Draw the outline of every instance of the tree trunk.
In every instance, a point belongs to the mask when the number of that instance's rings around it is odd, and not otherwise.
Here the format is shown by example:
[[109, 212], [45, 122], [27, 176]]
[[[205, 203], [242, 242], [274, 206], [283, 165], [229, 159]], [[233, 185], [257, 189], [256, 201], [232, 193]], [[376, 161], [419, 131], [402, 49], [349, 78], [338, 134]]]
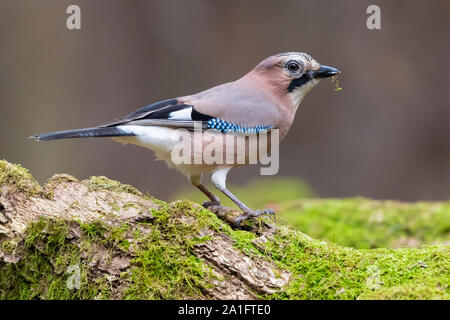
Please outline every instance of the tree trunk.
[[214, 207], [207, 210], [192, 202], [185, 200], [167, 203], [143, 194], [134, 188], [103, 177], [92, 177], [81, 182], [69, 175], [54, 175], [44, 186], [40, 186], [24, 168], [0, 160], [0, 299], [450, 299], [449, 276], [450, 272], [449, 245], [443, 244], [412, 249], [389, 249], [357, 250], [315, 240], [298, 231], [275, 224], [271, 217], [263, 217], [246, 222], [237, 229], [230, 224], [238, 213], [232, 210]]
[[[100, 221], [108, 232], [126, 224], [130, 230], [138, 231], [143, 234], [151, 233], [156, 220], [152, 213], [167, 205], [142, 194], [130, 186], [126, 186], [103, 177], [96, 177], [80, 182], [70, 175], [54, 175], [41, 189], [31, 177], [21, 176], [20, 169], [8, 164], [17, 176], [1, 183], [0, 208], [0, 240], [3, 244], [3, 249], [0, 253], [0, 264], [16, 264], [23, 259], [28, 259], [31, 252], [37, 250], [49, 261], [53, 270], [62, 268], [56, 263], [58, 259], [42, 248], [46, 244], [38, 242], [28, 244], [29, 233], [33, 232], [31, 224], [45, 221], [46, 227], [39, 230], [47, 239], [54, 234], [47, 230], [56, 222], [67, 222], [64, 241], [81, 248], [86, 236], [84, 226]], [[201, 228], [197, 233], [186, 236], [208, 238], [192, 247], [192, 254], [205, 262], [203, 268], [210, 269], [213, 286], [202, 288], [196, 298], [229, 299], [255, 299], [258, 295], [265, 295], [273, 293], [288, 283], [291, 273], [279, 268], [273, 263], [261, 257], [251, 256], [234, 247], [235, 242], [224, 232], [210, 228]], [[89, 266], [89, 278], [107, 277], [115, 282], [110, 297], [122, 299], [126, 285], [120, 281], [129, 282], [127, 278], [118, 276], [132, 272], [133, 260], [141, 249], [138, 244], [125, 249], [119, 245], [125, 241], [136, 242], [132, 235], [124, 234], [122, 239], [106, 245], [99, 241], [90, 244], [96, 249], [89, 248], [81, 253], [82, 259], [78, 262]], [[170, 224], [174, 226], [187, 224], [194, 228], [198, 227], [194, 216], [176, 208], [178, 204], [174, 203], [169, 209], [170, 217]], [[261, 222], [260, 226], [246, 227], [251, 232], [257, 232], [259, 236], [254, 242], [263, 241], [276, 229], [275, 225]], [[216, 207], [212, 209], [225, 221], [231, 222], [238, 212]], [[197, 210], [203, 209], [191, 203], [191, 207]], [[41, 298], [46, 297], [45, 292], [41, 292]]]

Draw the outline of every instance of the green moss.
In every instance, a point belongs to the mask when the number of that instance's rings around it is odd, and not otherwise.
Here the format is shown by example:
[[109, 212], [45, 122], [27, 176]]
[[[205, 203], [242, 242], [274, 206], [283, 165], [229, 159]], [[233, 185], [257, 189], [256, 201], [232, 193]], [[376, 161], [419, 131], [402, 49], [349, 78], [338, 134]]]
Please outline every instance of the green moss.
[[[262, 208], [269, 207], [275, 210], [277, 214], [277, 222], [284, 225], [292, 226], [316, 239], [322, 239], [345, 246], [357, 248], [377, 248], [417, 247], [424, 244], [436, 244], [450, 241], [450, 202], [429, 202], [405, 203], [394, 201], [378, 201], [362, 198], [338, 199], [306, 199], [313, 195], [312, 191], [303, 183], [293, 179], [264, 178], [242, 187], [230, 188], [247, 204], [253, 208]], [[206, 199], [198, 190], [182, 193], [177, 197], [185, 197], [201, 203]], [[234, 207], [228, 199], [224, 199], [224, 205]]]
[[[131, 278], [132, 283], [125, 293], [125, 299], [180, 299], [201, 297], [204, 289], [211, 288], [211, 280], [216, 278], [209, 267], [200, 259], [196, 257], [193, 251], [194, 246], [208, 240], [209, 236], [201, 237], [197, 236], [201, 229], [209, 227], [214, 228], [223, 223], [210, 212], [187, 201], [179, 201], [171, 204], [166, 204], [159, 209], [152, 212], [155, 218], [152, 224], [152, 231], [141, 239], [137, 257], [133, 261], [134, 265]], [[183, 222], [180, 215], [194, 218], [195, 223]]]
[[95, 222], [87, 223], [80, 223], [80, 227], [81, 229], [87, 237], [87, 239], [96, 242], [94, 241], [99, 241], [102, 239], [104, 239], [107, 231], [107, 229], [101, 221], [93, 221]]
[[36, 180], [31, 175], [28, 170], [17, 164], [12, 164], [4, 160], [0, 160], [0, 185], [7, 183], [17, 185], [18, 189], [25, 192], [29, 195], [40, 193], [42, 189]]
[[[20, 260], [17, 264], [11, 263], [0, 265], [0, 299], [93, 299], [102, 288], [98, 286], [98, 282], [88, 280], [89, 265], [82, 260], [80, 247], [67, 241], [69, 222], [41, 218], [27, 228]], [[79, 290], [72, 290], [67, 287], [67, 280], [69, 276], [66, 272], [67, 268], [72, 265], [78, 266], [82, 285]]]
[[426, 299], [435, 300], [444, 299], [448, 300], [450, 296], [447, 291], [447, 294], [443, 294], [445, 286], [436, 281], [436, 285], [434, 288], [430, 286], [426, 283], [419, 284], [413, 283], [387, 288], [381, 288], [377, 290], [367, 291], [361, 294], [359, 297], [360, 300], [416, 300]]
[[[150, 209], [154, 218], [151, 222], [111, 225], [98, 221], [86, 223], [42, 218], [28, 226], [22, 239], [4, 241], [0, 247], [0, 256], [20, 254], [21, 259], [16, 263], [0, 262], [0, 299], [180, 299], [204, 298], [205, 289], [211, 288], [215, 276], [205, 262], [195, 256], [193, 249], [196, 245], [209, 240], [212, 236], [200, 236], [200, 231], [207, 229], [226, 235], [234, 241], [234, 248], [274, 263], [277, 268], [290, 271], [292, 275], [289, 284], [274, 294], [259, 296], [265, 299], [450, 299], [450, 246], [441, 243], [449, 241], [449, 203], [423, 203], [407, 204], [390, 201], [376, 201], [360, 198], [355, 199], [297, 200], [303, 190], [294, 184], [281, 185], [271, 192], [261, 187], [259, 195], [255, 192], [257, 185], [251, 187], [247, 194], [254, 199], [254, 207], [261, 207], [270, 202], [273, 207], [278, 207], [278, 221], [293, 225], [306, 234], [335, 243], [314, 240], [292, 228], [283, 226], [261, 242], [258, 235], [247, 231], [233, 229], [207, 210], [189, 201], [179, 201], [169, 204], [158, 200], [159, 207]], [[115, 278], [120, 278], [120, 289], [109, 274], [93, 270], [94, 256], [100, 252], [107, 255], [122, 254], [133, 257], [128, 268]], [[33, 179], [26, 170], [2, 161], [0, 165], [0, 181], [12, 182], [27, 193], [40, 192], [33, 188]], [[147, 200], [152, 198], [143, 195], [134, 188], [103, 177], [88, 179], [89, 190], [108, 190], [131, 193]], [[80, 289], [68, 289], [67, 282], [70, 276], [67, 269], [72, 266], [79, 267], [81, 284]], [[417, 238], [418, 248], [388, 249], [404, 238]], [[134, 206], [128, 202], [120, 210]], [[271, 222], [269, 216], [261, 220]]]
[[77, 179], [71, 175], [67, 174], [55, 174], [57, 175], [53, 175], [47, 182], [47, 184], [57, 184], [63, 182], [78, 182], [78, 179]]
[[90, 191], [105, 191], [124, 192], [132, 194], [143, 198], [151, 201], [157, 205], [165, 204], [165, 202], [159, 199], [152, 197], [149, 193], [144, 194], [134, 187], [130, 185], [124, 184], [118, 181], [110, 179], [106, 177], [102, 176], [93, 176], [84, 182], [88, 187]]
[[3, 241], [1, 244], [1, 248], [3, 252], [10, 254], [13, 253], [17, 246], [17, 242], [13, 240], [6, 240], [8, 241]]
[[[150, 232], [141, 233], [138, 228], [133, 230], [129, 224], [123, 223], [118, 226], [110, 226], [98, 221], [90, 223], [73, 222], [42, 218], [30, 225], [25, 232], [23, 256], [17, 264], [0, 264], [0, 299], [87, 299], [112, 298], [113, 291], [107, 274], [101, 275], [92, 272], [92, 258], [100, 246], [104, 247], [106, 252], [120, 250], [128, 253], [132, 251], [134, 256], [129, 269], [120, 276], [122, 283], [127, 283], [126, 287], [121, 288], [120, 296], [124, 299], [179, 299], [200, 297], [204, 289], [211, 287], [211, 280], [215, 278], [210, 268], [200, 259], [194, 255], [193, 249], [196, 244], [206, 241], [210, 237], [198, 237], [198, 231], [207, 224], [206, 216], [212, 217], [211, 213], [202, 209], [203, 218], [199, 218], [200, 223], [193, 224], [180, 221], [180, 215], [193, 215], [197, 210], [192, 203], [186, 201], [166, 205], [160, 210], [154, 210], [155, 220], [151, 224], [141, 223], [150, 229]], [[71, 266], [76, 266], [80, 269], [81, 285], [79, 290], [67, 288], [67, 281], [70, 275], [66, 270]], [[73, 241], [69, 231], [78, 227], [81, 235], [77, 241]], [[11, 251], [9, 245], [3, 243], [2, 252]]]
[[288, 286], [275, 294], [260, 297], [266, 299], [396, 299], [400, 297], [408, 299], [450, 299], [450, 247], [443, 245], [429, 246], [418, 249], [365, 249], [356, 250], [310, 239], [294, 230], [282, 227], [270, 240], [265, 242], [263, 248], [253, 245], [253, 236], [242, 236], [246, 232], [231, 233], [231, 237], [237, 242], [237, 247], [244, 248], [247, 253], [269, 258], [281, 268], [292, 272], [291, 280]]
[[125, 192], [136, 195], [141, 196], [143, 194], [135, 188], [129, 185], [120, 183], [119, 181], [113, 180], [103, 176], [99, 176], [97, 177], [90, 177], [87, 181], [87, 185], [90, 191], [103, 190], [119, 192]]
[[[127, 272], [121, 274], [121, 278], [127, 285], [120, 294], [122, 299], [181, 299], [202, 297], [205, 288], [211, 288], [213, 276], [210, 268], [194, 254], [193, 249], [196, 244], [206, 241], [211, 237], [199, 237], [198, 232], [205, 228], [223, 232], [235, 240], [235, 247], [250, 255], [255, 255], [273, 262], [280, 268], [292, 272], [291, 281], [287, 287], [272, 295], [260, 297], [273, 299], [450, 299], [450, 263], [450, 248], [444, 245], [428, 246], [417, 249], [353, 249], [314, 240], [290, 228], [282, 227], [262, 245], [255, 246], [254, 242], [257, 237], [254, 233], [240, 230], [233, 230], [211, 213], [187, 201], [178, 201], [153, 212], [154, 222], [141, 224], [151, 229], [143, 233], [138, 229], [133, 229], [126, 223], [114, 227], [105, 225], [101, 222], [81, 223], [42, 219], [30, 225], [26, 232], [24, 256], [17, 264], [0, 265], [0, 298], [7, 299], [87, 299], [112, 297], [112, 286], [106, 275], [92, 274], [90, 265], [89, 252], [95, 244], [128, 252], [132, 250], [135, 255]], [[78, 291], [68, 289], [66, 283], [69, 276], [66, 271], [70, 265], [79, 265], [81, 277], [81, 287]], [[76, 243], [70, 240], [70, 229], [77, 226], [81, 231], [81, 237]], [[179, 219], [181, 215], [186, 216], [188, 220]]]
[[362, 198], [354, 198], [350, 199], [336, 199], [300, 200], [288, 201], [281, 204], [277, 213], [278, 221], [286, 225], [291, 225], [314, 238], [326, 240], [346, 246], [358, 248], [367, 248], [417, 246], [424, 244], [436, 244], [450, 241], [450, 203], [428, 203], [424, 202], [412, 203], [404, 203], [393, 201], [378, 201]]

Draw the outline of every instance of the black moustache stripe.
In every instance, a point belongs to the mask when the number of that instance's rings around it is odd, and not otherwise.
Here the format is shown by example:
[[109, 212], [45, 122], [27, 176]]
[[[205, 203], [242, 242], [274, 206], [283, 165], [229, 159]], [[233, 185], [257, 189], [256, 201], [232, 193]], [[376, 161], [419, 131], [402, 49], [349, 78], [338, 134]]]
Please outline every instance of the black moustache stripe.
[[294, 79], [291, 82], [287, 89], [288, 92], [292, 92], [295, 88], [299, 87], [305, 84], [311, 80], [309, 76], [307, 74], [303, 74], [300, 78]]

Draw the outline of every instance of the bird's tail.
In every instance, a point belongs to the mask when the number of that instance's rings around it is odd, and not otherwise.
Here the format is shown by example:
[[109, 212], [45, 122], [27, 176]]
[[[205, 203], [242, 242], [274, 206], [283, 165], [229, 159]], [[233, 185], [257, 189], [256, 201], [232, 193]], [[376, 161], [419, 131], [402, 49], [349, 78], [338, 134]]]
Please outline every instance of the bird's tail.
[[92, 128], [87, 128], [71, 130], [59, 131], [40, 134], [34, 135], [29, 137], [38, 141], [45, 141], [61, 139], [78, 138], [101, 137], [106, 137], [129, 136], [134, 136], [134, 134], [130, 132], [126, 132], [118, 127], [94, 127]]

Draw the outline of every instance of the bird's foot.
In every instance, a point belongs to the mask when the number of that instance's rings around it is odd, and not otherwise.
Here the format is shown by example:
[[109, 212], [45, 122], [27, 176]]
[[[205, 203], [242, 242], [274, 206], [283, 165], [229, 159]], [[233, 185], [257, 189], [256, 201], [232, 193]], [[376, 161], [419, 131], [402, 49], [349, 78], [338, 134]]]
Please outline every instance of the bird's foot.
[[264, 209], [262, 210], [258, 210], [246, 212], [243, 214], [237, 217], [234, 221], [235, 226], [240, 226], [241, 223], [246, 220], [263, 215], [275, 215], [275, 213], [273, 210], [269, 209]]
[[204, 201], [202, 205], [204, 208], [208, 208], [214, 206], [218, 206], [222, 207], [222, 206], [220, 202], [221, 201]]

